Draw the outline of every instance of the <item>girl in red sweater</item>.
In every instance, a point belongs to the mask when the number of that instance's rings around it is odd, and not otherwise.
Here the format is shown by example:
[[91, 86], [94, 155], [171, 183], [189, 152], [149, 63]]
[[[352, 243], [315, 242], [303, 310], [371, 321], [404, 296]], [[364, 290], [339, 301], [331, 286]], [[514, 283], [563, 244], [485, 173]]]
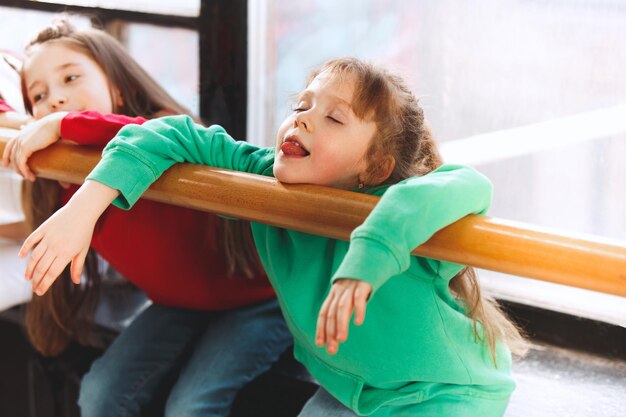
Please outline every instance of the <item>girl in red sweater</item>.
[[[130, 213], [113, 208], [106, 212], [96, 228], [91, 245], [114, 268], [146, 293], [153, 302], [114, 342], [82, 380], [79, 402], [82, 416], [140, 415], [142, 408], [164, 389], [163, 383], [172, 375], [179, 374], [168, 397], [165, 416], [226, 416], [239, 388], [267, 369], [292, 342], [273, 292], [258, 262], [246, 223], [230, 224], [214, 215], [143, 200]], [[135, 62], [113, 38], [99, 30], [75, 30], [65, 20], [42, 31], [27, 48], [27, 59], [22, 70], [22, 88], [26, 107], [36, 120], [6, 146], [3, 164], [10, 164], [28, 180], [36, 180], [27, 163], [29, 155], [63, 138], [84, 145], [104, 145], [126, 123], [139, 123], [161, 114], [186, 112]], [[83, 293], [94, 286], [94, 279], [75, 287], [65, 278], [59, 281], [58, 290], [33, 299], [41, 306], [29, 315], [29, 333], [35, 345], [45, 352], [57, 353], [64, 345], [63, 339], [55, 345], [46, 333], [52, 317], [63, 317], [55, 326], [78, 337], [81, 327], [69, 325], [74, 307], [58, 308], [54, 315], [46, 314], [56, 300], [70, 298], [81, 301], [91, 298]], [[78, 187], [73, 186], [60, 192], [60, 203], [66, 203]], [[35, 226], [49, 216], [34, 215]], [[51, 193], [48, 187], [44, 194], [49, 198]]]

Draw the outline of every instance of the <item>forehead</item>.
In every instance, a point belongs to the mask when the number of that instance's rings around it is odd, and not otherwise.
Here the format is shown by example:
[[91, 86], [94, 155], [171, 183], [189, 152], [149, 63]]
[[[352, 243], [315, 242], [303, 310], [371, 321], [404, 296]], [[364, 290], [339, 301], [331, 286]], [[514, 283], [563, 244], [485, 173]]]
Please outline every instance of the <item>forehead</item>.
[[43, 44], [33, 47], [27, 59], [25, 60], [23, 69], [25, 76], [29, 77], [45, 75], [51, 71], [61, 70], [65, 64], [75, 64], [83, 66], [94, 66], [99, 68], [96, 62], [84, 53], [63, 43], [59, 42], [50, 41]]
[[367, 88], [368, 83], [364, 83], [363, 78], [358, 75], [359, 73], [354, 73], [349, 70], [340, 70], [332, 71], [327, 69], [316, 76], [309, 84], [306, 91], [317, 88], [328, 92], [330, 96], [335, 98], [340, 101], [344, 101], [350, 108], [353, 113], [360, 119], [369, 121], [375, 119], [375, 114], [379, 108], [378, 98], [376, 94], [372, 94], [371, 88]]
[[355, 89], [355, 84], [356, 80], [354, 76], [348, 73], [338, 73], [325, 70], [320, 73], [312, 79], [305, 90], [305, 92], [310, 91], [314, 93], [328, 93], [350, 104], [352, 103]]

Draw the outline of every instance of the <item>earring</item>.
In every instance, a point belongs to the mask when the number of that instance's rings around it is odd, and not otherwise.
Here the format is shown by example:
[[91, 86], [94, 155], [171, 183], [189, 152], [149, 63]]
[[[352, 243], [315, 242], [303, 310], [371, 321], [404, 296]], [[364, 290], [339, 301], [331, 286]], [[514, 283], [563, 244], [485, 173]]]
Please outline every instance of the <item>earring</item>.
[[364, 183], [360, 181], [359, 180], [358, 189], [363, 189], [364, 187]]

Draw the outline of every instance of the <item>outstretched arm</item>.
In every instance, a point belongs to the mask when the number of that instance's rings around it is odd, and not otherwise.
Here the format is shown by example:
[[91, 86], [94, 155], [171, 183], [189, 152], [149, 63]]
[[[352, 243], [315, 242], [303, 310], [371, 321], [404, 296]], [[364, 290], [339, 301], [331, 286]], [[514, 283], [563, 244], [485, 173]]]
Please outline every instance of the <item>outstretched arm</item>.
[[23, 258], [32, 250], [25, 274], [25, 278], [32, 281], [33, 292], [42, 296], [71, 261], [71, 276], [74, 283], [79, 284], [83, 266], [89, 247], [95, 224], [100, 216], [118, 194], [118, 191], [94, 181], [87, 181], [73, 196], [67, 204], [48, 219], [26, 239], [18, 255]]
[[492, 193], [492, 185], [486, 177], [470, 167], [447, 165], [421, 177], [414, 177], [388, 188], [363, 224], [352, 232], [349, 250], [334, 276], [331, 290], [319, 313], [316, 340], [319, 346], [327, 345], [328, 353], [336, 353], [339, 343], [347, 339], [350, 316], [356, 311], [355, 324], [361, 324], [364, 317], [366, 300], [390, 278], [408, 269], [412, 250], [426, 241], [437, 231], [469, 214], [484, 214], [490, 205]]
[[176, 163], [188, 162], [271, 176], [273, 163], [273, 149], [256, 147], [245, 142], [236, 141], [229, 136], [221, 126], [206, 127], [196, 124], [189, 116], [171, 116], [149, 121], [141, 126], [129, 125], [122, 129], [114, 140], [107, 145], [104, 151], [102, 160], [88, 177], [120, 191], [120, 197], [113, 202], [116, 206], [126, 209], [130, 208], [150, 185], [160, 177], [162, 173]]

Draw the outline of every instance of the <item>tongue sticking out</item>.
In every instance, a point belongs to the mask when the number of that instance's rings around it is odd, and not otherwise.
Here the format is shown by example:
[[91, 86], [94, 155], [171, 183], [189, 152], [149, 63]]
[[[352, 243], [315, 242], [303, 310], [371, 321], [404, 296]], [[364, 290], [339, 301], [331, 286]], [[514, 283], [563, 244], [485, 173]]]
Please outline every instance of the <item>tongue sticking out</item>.
[[281, 149], [284, 154], [290, 156], [300, 156], [302, 157], [310, 155], [308, 154], [310, 153], [296, 143], [291, 141], [287, 141], [282, 144], [280, 149]]

